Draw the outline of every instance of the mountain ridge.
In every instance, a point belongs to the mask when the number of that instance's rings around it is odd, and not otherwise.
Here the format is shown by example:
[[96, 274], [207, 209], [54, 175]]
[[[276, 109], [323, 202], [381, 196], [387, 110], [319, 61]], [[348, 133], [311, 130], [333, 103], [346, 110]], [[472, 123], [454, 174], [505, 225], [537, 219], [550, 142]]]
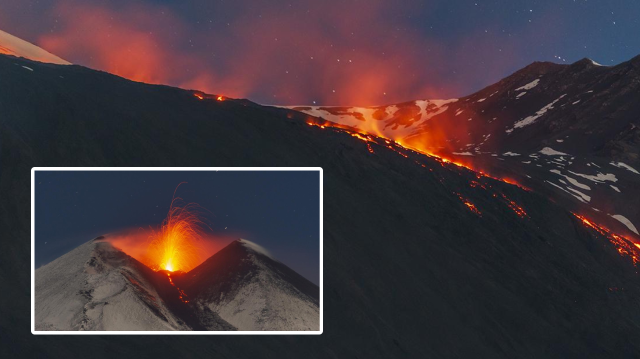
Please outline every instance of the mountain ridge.
[[[0, 191], [13, 194], [0, 203], [0, 221], [8, 239], [0, 254], [0, 284], [10, 295], [0, 297], [0, 353], [7, 356], [82, 356], [89, 352], [97, 358], [143, 352], [144, 356], [202, 357], [214, 355], [241, 358], [272, 357], [392, 357], [593, 358], [634, 357], [639, 353], [640, 313], [635, 299], [640, 295], [636, 265], [604, 234], [544, 196], [375, 138], [366, 141], [351, 132], [333, 128], [307, 125], [310, 116], [284, 109], [272, 108], [237, 100], [198, 100], [191, 91], [136, 83], [77, 66], [59, 66], [0, 56], [0, 106], [4, 114], [0, 121]], [[237, 336], [215, 337], [193, 336], [121, 336], [105, 339], [99, 336], [35, 336], [23, 329], [28, 326], [30, 267], [30, 170], [36, 166], [164, 167], [297, 166], [324, 168], [324, 215], [323, 334], [314, 336]], [[526, 211], [522, 218], [512, 201]], [[32, 72], [14, 63], [32, 67]]]
[[[234, 241], [206, 260], [199, 266], [188, 272], [154, 271], [111, 245], [107, 236], [101, 236], [76, 248], [35, 271], [35, 330], [100, 331], [141, 330], [145, 331], [174, 330], [203, 330], [214, 331], [237, 330], [319, 330], [319, 288], [283, 264], [269, 256], [267, 251], [255, 243], [245, 240]], [[218, 272], [225, 269], [227, 281], [222, 287], [224, 292], [215, 292], [221, 299], [224, 294], [232, 292], [236, 303], [254, 302], [252, 323], [226, 320], [219, 315], [226, 312], [226, 317], [243, 310], [236, 307], [228, 308], [229, 304], [216, 300], [214, 305], [205, 301], [200, 294], [212, 286], [220, 286], [220, 276]], [[250, 281], [244, 286], [255, 284], [253, 280], [263, 274], [257, 268], [265, 266], [269, 267], [269, 283], [277, 283], [283, 288], [269, 288], [268, 296], [255, 299], [256, 294], [237, 283], [241, 277]], [[303, 298], [310, 310], [303, 319], [293, 308], [301, 301], [291, 302], [297, 298]], [[274, 302], [279, 298], [287, 298], [286, 304], [271, 309], [261, 306], [261, 302]], [[279, 295], [279, 289], [288, 292], [285, 296]]]
[[602, 66], [587, 57], [568, 65], [549, 62], [534, 62], [499, 81], [467, 96], [441, 104], [424, 113], [419, 105], [428, 99], [370, 108], [348, 107], [286, 107], [317, 118], [353, 128], [357, 131], [385, 137], [410, 147], [449, 158], [499, 177], [506, 177], [563, 202], [570, 209], [589, 214], [611, 227], [639, 240], [640, 210], [629, 200], [640, 194], [637, 190], [640, 180], [634, 176], [640, 167], [640, 107], [634, 96], [640, 89], [640, 73], [637, 69], [638, 56], [615, 66]]

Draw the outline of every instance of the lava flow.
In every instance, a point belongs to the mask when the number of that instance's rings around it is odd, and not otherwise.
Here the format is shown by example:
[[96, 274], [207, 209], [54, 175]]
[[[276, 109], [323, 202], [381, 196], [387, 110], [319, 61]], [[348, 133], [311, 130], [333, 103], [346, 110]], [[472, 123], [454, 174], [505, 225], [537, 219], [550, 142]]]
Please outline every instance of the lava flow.
[[[425, 155], [435, 160], [443, 167], [450, 164], [467, 169], [475, 173], [476, 177], [480, 179], [484, 177], [489, 178], [518, 187], [523, 190], [528, 191], [532, 191], [509, 178], [498, 178], [476, 169], [466, 164], [454, 161], [436, 154], [407, 146], [398, 142], [381, 136], [364, 133], [359, 129], [319, 119], [308, 118], [306, 122], [308, 125], [318, 127], [322, 129], [331, 129], [335, 131], [347, 133], [365, 142], [370, 153], [374, 154], [373, 144], [388, 148], [406, 158], [408, 157], [407, 153], [412, 152]], [[587, 226], [607, 237], [621, 255], [630, 257], [635, 265], [640, 263], [640, 244], [614, 233], [602, 226], [598, 225], [582, 216], [573, 214], [578, 218]], [[527, 213], [520, 205], [508, 198], [505, 194], [499, 192], [493, 194], [493, 198], [501, 198], [514, 213], [519, 217], [523, 219], [528, 217]], [[458, 193], [454, 192], [463, 204], [465, 204], [470, 211], [481, 216], [479, 209], [471, 202]], [[479, 187], [487, 191], [486, 186], [476, 181], [471, 181], [471, 187]], [[416, 160], [415, 163], [425, 168], [425, 165]]]
[[459, 193], [455, 193], [463, 204], [465, 204], [469, 210], [479, 216], [481, 216], [481, 212], [478, 209], [473, 203], [466, 199], [460, 194]]
[[403, 157], [408, 158], [407, 152], [412, 152], [433, 158], [443, 166], [450, 164], [459, 167], [467, 169], [475, 173], [479, 177], [485, 177], [500, 181], [520, 188], [526, 191], [531, 190], [509, 178], [500, 178], [492, 176], [480, 170], [474, 168], [469, 165], [450, 159], [434, 153], [412, 147], [388, 138], [378, 135], [374, 135], [361, 131], [356, 128], [328, 121], [309, 118], [306, 122], [308, 126], [314, 126], [323, 129], [329, 128], [340, 132], [344, 132], [363, 141], [367, 144], [368, 151], [373, 154], [374, 150], [370, 144], [376, 144], [387, 148], [395, 152]]
[[193, 94], [197, 99], [202, 100], [211, 99], [215, 99], [216, 101], [220, 101], [220, 102], [225, 100], [225, 97], [221, 95], [209, 95], [199, 91], [197, 92], [193, 92]]
[[605, 237], [615, 246], [617, 251], [622, 255], [631, 258], [634, 264], [637, 265], [640, 261], [640, 244], [634, 242], [620, 235], [615, 234], [608, 229], [595, 223], [583, 216], [573, 213], [574, 216], [580, 220], [586, 226], [593, 229]]
[[171, 277], [171, 273], [169, 272], [167, 272], [167, 274], [170, 284], [176, 288], [179, 294], [179, 299], [184, 303], [189, 303], [188, 297], [185, 292], [176, 286], [173, 281]]
[[203, 229], [206, 225], [200, 217], [199, 214], [200, 207], [194, 203], [189, 203], [181, 206], [182, 199], [175, 196], [175, 191], [167, 217], [163, 222], [159, 231], [152, 234], [147, 250], [147, 260], [151, 263], [150, 267], [155, 270], [165, 270], [170, 272], [179, 271], [187, 272], [200, 263], [200, 256], [201, 250], [200, 245], [204, 233]]

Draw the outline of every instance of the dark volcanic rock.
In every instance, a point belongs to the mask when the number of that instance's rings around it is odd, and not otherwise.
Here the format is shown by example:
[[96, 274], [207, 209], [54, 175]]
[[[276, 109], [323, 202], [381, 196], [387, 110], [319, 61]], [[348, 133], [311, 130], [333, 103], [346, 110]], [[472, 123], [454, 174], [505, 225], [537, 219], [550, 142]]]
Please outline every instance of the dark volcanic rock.
[[[156, 357], [313, 358], [435, 357], [548, 358], [635, 357], [640, 355], [640, 307], [636, 304], [640, 293], [637, 269], [604, 238], [587, 229], [565, 210], [540, 195], [485, 178], [478, 179], [474, 173], [409, 152], [402, 156], [387, 147], [372, 144], [374, 155], [368, 152], [366, 143], [346, 133], [305, 125], [306, 115], [262, 107], [246, 101], [198, 101], [190, 92], [168, 87], [144, 85], [80, 67], [45, 65], [0, 55], [0, 162], [3, 168], [0, 177], [0, 221], [4, 240], [0, 260], [0, 286], [5, 289], [0, 304], [0, 353], [3, 357], [116, 356]], [[173, 336], [34, 336], [29, 332], [30, 170], [34, 166], [321, 166], [324, 170], [324, 333], [319, 336]], [[499, 195], [503, 193], [527, 211], [528, 218], [519, 218]], [[458, 195], [473, 203], [482, 215], [471, 212]], [[28, 71], [14, 64], [26, 64], [35, 71]], [[544, 64], [544, 71], [558, 71]]]

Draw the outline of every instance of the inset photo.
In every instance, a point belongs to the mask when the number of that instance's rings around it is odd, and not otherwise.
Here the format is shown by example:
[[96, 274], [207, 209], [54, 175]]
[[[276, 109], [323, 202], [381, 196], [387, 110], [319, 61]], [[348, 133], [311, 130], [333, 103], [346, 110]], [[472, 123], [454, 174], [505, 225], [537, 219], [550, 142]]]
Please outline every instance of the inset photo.
[[32, 334], [322, 334], [322, 168], [33, 168], [32, 173]]

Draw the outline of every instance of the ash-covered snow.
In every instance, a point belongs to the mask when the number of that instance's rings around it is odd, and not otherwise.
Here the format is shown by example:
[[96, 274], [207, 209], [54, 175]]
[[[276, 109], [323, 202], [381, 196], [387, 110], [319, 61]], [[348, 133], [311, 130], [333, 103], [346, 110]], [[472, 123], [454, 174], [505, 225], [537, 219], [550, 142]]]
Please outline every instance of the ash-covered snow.
[[319, 331], [319, 308], [318, 287], [299, 275], [282, 263], [278, 261], [263, 247], [255, 243], [242, 238], [233, 242], [186, 275], [184, 289], [191, 297], [201, 312], [207, 310], [216, 313], [223, 320], [242, 331]]
[[148, 273], [144, 273], [145, 269], [150, 272], [152, 271], [114, 247], [110, 243], [102, 241], [89, 241], [35, 271], [35, 330], [98, 331], [155, 331], [188, 330], [167, 308], [154, 287], [148, 280]]

